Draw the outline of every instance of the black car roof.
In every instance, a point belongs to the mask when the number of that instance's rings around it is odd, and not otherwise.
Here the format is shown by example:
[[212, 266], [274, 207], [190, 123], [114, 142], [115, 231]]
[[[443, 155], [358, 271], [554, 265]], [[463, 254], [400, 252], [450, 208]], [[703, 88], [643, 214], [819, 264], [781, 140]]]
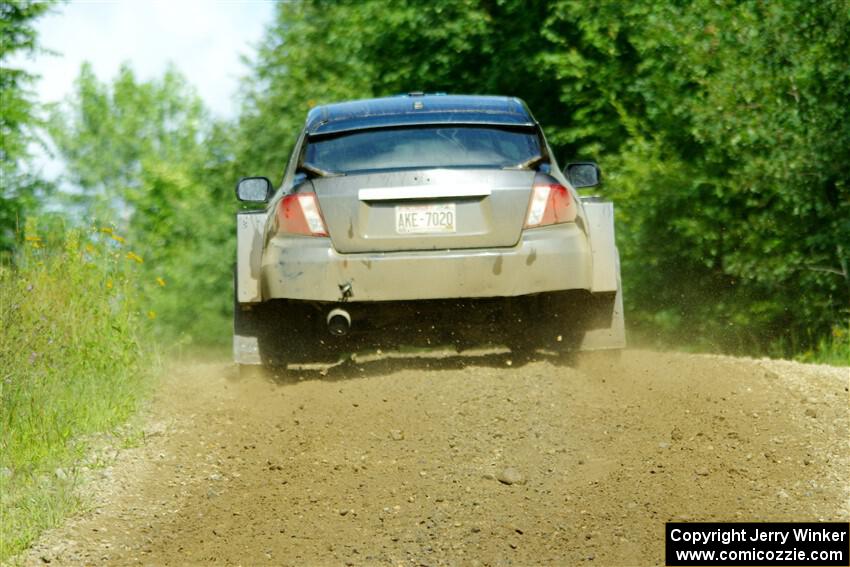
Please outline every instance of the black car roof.
[[306, 123], [306, 130], [309, 135], [327, 134], [359, 129], [413, 125], [453, 123], [510, 126], [534, 126], [535, 121], [525, 104], [519, 98], [497, 96], [427, 94], [416, 94], [358, 100], [318, 106], [309, 111]]

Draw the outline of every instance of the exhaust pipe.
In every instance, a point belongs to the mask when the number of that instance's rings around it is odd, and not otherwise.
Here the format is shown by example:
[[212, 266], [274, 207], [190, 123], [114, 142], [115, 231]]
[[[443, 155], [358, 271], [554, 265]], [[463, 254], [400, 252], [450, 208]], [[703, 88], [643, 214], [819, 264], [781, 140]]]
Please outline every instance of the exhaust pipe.
[[335, 308], [329, 312], [326, 318], [326, 321], [330, 334], [336, 336], [343, 336], [347, 335], [351, 326], [351, 316], [346, 310], [339, 308]]

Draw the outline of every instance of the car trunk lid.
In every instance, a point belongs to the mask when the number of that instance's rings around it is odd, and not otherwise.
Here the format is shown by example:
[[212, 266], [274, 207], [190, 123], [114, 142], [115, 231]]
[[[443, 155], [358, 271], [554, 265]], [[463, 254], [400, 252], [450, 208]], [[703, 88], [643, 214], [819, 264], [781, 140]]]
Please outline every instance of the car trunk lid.
[[342, 253], [377, 252], [498, 247], [510, 247], [517, 243], [521, 235], [535, 173], [529, 170], [473, 169], [425, 169], [356, 174], [347, 176], [314, 178], [312, 182], [335, 249]]

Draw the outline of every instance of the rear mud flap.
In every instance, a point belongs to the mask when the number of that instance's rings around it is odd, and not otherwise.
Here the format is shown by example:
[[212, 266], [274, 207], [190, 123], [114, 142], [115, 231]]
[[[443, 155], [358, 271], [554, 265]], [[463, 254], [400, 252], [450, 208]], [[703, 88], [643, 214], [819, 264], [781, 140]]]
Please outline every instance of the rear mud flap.
[[617, 292], [612, 301], [605, 302], [598, 307], [602, 312], [595, 314], [606, 321], [606, 325], [591, 329], [586, 331], [578, 349], [584, 351], [621, 349], [626, 347], [623, 309], [622, 288], [618, 279]]
[[[234, 282], [236, 300], [234, 310], [233, 360], [238, 365], [261, 365], [257, 336], [251, 336], [253, 328], [249, 318], [240, 320], [239, 315], [240, 304], [258, 302], [262, 296], [260, 286], [260, 266], [261, 262], [263, 229], [267, 216], [266, 211], [243, 211], [236, 214], [237, 237], [237, 258]], [[243, 317], [249, 317], [248, 313]]]
[[258, 342], [257, 337], [253, 336], [244, 336], [234, 334], [233, 341], [233, 356], [235, 364], [246, 365], [260, 365], [261, 361], [259, 353]]
[[585, 197], [582, 201], [587, 220], [590, 237], [591, 251], [593, 263], [593, 276], [591, 288], [592, 293], [610, 293], [618, 290], [619, 282], [619, 266], [618, 253], [615, 242], [614, 219], [614, 207], [612, 202], [598, 200], [593, 197]]
[[239, 303], [250, 303], [260, 301], [262, 297], [260, 286], [261, 259], [263, 248], [263, 229], [267, 215], [265, 211], [247, 211], [238, 213], [236, 217], [237, 229], [237, 253], [236, 276], [237, 299]]
[[591, 290], [595, 296], [615, 293], [610, 299], [592, 303], [594, 312], [589, 314], [591, 322], [580, 343], [579, 350], [585, 351], [625, 348], [625, 334], [622, 291], [619, 256], [615, 241], [614, 226], [614, 210], [613, 203], [594, 197], [583, 197], [582, 201], [588, 222], [588, 226], [591, 236], [591, 244], [593, 259], [593, 279]]

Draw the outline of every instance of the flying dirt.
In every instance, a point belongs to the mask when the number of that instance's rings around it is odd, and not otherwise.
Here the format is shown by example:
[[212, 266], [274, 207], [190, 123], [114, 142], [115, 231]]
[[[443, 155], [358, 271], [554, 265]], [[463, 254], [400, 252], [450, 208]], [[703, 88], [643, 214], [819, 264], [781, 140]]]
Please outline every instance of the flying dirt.
[[394, 358], [377, 356], [280, 382], [271, 376], [238, 377], [231, 363], [177, 363], [163, 380], [145, 416], [144, 439], [135, 447], [121, 450], [107, 468], [92, 472], [90, 511], [45, 535], [21, 560], [26, 564], [441, 565], [640, 565], [664, 563], [664, 523], [668, 521], [847, 521], [850, 516], [848, 369], [786, 362], [631, 350], [618, 361], [595, 355], [564, 366], [542, 356], [523, 365], [504, 353], [446, 358]]

